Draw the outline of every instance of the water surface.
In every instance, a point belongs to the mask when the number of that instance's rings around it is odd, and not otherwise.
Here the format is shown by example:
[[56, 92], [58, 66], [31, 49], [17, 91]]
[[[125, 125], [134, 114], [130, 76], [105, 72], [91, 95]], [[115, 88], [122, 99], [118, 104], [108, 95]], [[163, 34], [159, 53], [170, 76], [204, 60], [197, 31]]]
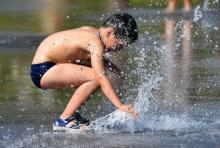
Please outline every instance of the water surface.
[[[18, 2], [13, 1], [5, 2], [1, 5], [1, 13], [0, 18], [2, 22], [0, 38], [0, 147], [58, 147], [62, 146], [69, 147], [205, 147], [209, 146], [217, 148], [220, 144], [220, 66], [220, 39], [219, 10], [216, 6], [207, 10], [195, 6], [194, 12], [188, 17], [184, 17], [180, 11], [171, 18], [166, 14], [164, 9], [137, 8], [137, 4], [133, 3], [122, 5], [116, 8], [108, 3], [101, 2], [96, 5], [89, 2], [86, 6], [84, 2], [53, 2], [53, 3], [29, 1], [22, 0]], [[113, 84], [118, 93], [125, 102], [132, 102], [140, 113], [140, 119], [134, 121], [130, 116], [118, 111], [111, 113], [115, 109], [100, 91], [93, 95], [88, 103], [79, 111], [84, 115], [95, 121], [94, 131], [88, 134], [52, 133], [52, 124], [57, 116], [62, 112], [69, 99], [74, 91], [73, 89], [57, 90], [39, 90], [32, 84], [29, 74], [30, 65], [36, 48], [45, 36], [57, 31], [86, 25], [99, 26], [104, 18], [108, 16], [108, 12], [119, 11], [119, 8], [134, 15], [140, 29], [140, 37], [138, 42], [125, 49], [117, 55], [113, 54], [109, 57], [120, 66], [126, 74], [126, 80], [121, 84], [115, 75], [109, 74]]]

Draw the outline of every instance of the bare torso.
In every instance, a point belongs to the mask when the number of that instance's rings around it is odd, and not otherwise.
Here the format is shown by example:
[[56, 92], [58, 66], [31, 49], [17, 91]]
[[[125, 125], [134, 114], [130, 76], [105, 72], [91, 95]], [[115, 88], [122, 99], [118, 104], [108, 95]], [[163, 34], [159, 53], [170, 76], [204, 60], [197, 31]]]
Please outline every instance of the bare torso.
[[89, 62], [90, 62], [90, 58], [91, 58], [89, 49], [87, 49], [87, 48], [92, 40], [100, 40], [99, 36], [98, 31], [96, 28], [90, 27], [82, 27], [76, 29], [64, 31], [52, 34], [45, 39], [44, 40], [39, 46], [33, 59], [32, 64], [37, 64], [50, 61], [50, 62], [59, 63], [79, 63], [84, 61]]
[[[62, 63], [77, 63], [75, 64], [61, 64], [54, 66], [44, 74], [41, 78], [40, 82], [40, 86], [45, 89], [54, 88], [63, 88], [70, 87], [74, 86], [79, 87], [71, 99], [63, 114], [63, 119], [66, 119], [66, 117], [70, 117], [79, 107], [84, 101], [86, 101], [90, 94], [100, 86], [102, 90], [106, 96], [114, 105], [120, 109], [133, 114], [135, 116], [136, 113], [131, 105], [126, 105], [122, 103], [117, 95], [114, 90], [109, 79], [106, 74], [103, 55], [106, 51], [103, 46], [111, 48], [119, 44], [119, 39], [116, 38], [113, 31], [113, 28], [109, 27], [96, 29], [91, 27], [81, 27], [81, 28], [59, 32], [51, 35], [46, 38], [39, 46], [33, 59], [32, 64], [37, 64], [45, 62]], [[83, 66], [75, 65], [78, 63], [85, 62], [91, 62], [91, 68]], [[121, 74], [121, 71], [118, 72]]]

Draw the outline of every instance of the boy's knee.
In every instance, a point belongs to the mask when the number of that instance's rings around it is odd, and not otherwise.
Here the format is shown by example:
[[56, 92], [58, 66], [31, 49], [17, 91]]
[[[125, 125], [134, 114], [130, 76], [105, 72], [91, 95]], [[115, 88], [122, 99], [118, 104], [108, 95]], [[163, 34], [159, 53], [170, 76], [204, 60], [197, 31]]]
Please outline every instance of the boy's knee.
[[90, 76], [91, 81], [93, 81], [95, 83], [99, 83], [97, 77], [98, 79], [98, 77], [95, 71], [93, 70], [92, 69], [92, 74], [93, 74], [91, 78]]
[[95, 81], [92, 81], [93, 85], [98, 88], [99, 86], [100, 88], [100, 85], [97, 80], [93, 80]]

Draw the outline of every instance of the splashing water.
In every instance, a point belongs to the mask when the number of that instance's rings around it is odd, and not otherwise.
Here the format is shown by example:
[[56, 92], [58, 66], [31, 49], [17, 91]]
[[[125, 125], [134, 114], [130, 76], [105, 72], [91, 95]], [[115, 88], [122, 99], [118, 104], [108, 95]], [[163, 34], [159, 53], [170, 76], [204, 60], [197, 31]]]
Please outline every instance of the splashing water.
[[[149, 37], [149, 34], [145, 34], [140, 40], [140, 42], [134, 47], [137, 55], [133, 60], [136, 60], [138, 66], [131, 70], [131, 74], [138, 76], [138, 85], [136, 88], [137, 94], [134, 101], [135, 110], [139, 112], [139, 119], [134, 119], [129, 115], [121, 111], [117, 110], [93, 122], [91, 126], [91, 129], [97, 132], [140, 132], [148, 130], [179, 130], [189, 128], [196, 127], [197, 129], [201, 127], [205, 128], [210, 125], [205, 122], [200, 120], [198, 121], [193, 118], [188, 112], [193, 108], [189, 108], [182, 112], [178, 111], [175, 107], [168, 109], [171, 105], [175, 106], [175, 103], [170, 105], [169, 104], [157, 103], [158, 99], [156, 95], [154, 95], [154, 91], [160, 90], [161, 84], [162, 82], [166, 82], [166, 74], [163, 74], [162, 65], [168, 61], [168, 67], [170, 72], [168, 73], [167, 77], [172, 77], [172, 71], [176, 66], [176, 61], [171, 57], [173, 53], [170, 53], [168, 47], [163, 45], [163, 41], [158, 41], [158, 39], [153, 39], [153, 46], [146, 47], [146, 38], [155, 38], [153, 37]], [[197, 23], [203, 19], [203, 14], [200, 6], [197, 6], [195, 10], [192, 22]], [[177, 29], [179, 24], [184, 24], [182, 19], [176, 26]], [[176, 39], [178, 40], [184, 38], [184, 34]], [[176, 44], [174, 49], [178, 49], [178, 44]], [[182, 96], [176, 96], [178, 101]], [[167, 85], [172, 85], [172, 82]], [[160, 43], [159, 47], [157, 43]], [[181, 81], [179, 77], [177, 79]], [[131, 100], [130, 96], [128, 99]], [[168, 78], [169, 80], [173, 78]], [[172, 98], [169, 99], [172, 100]]]
[[[163, 81], [163, 77], [161, 75], [161, 65], [164, 61], [164, 53], [167, 48], [162, 45], [160, 46], [146, 47], [145, 39], [142, 39], [144, 44], [140, 43], [135, 46], [138, 57], [136, 58], [138, 65], [134, 70], [131, 70], [131, 73], [135, 73], [138, 78], [140, 83], [136, 89], [137, 93], [136, 99], [134, 101], [134, 105], [135, 109], [139, 114], [139, 118], [135, 119], [126, 113], [119, 110], [117, 110], [103, 117], [96, 120], [92, 123], [90, 128], [96, 132], [140, 132], [145, 131], [149, 129], [158, 130], [165, 130], [180, 129], [190, 127], [196, 125], [203, 124], [190, 119], [185, 113], [179, 114], [174, 112], [170, 113], [166, 111], [166, 108], [162, 109], [155, 101], [157, 99], [154, 93], [160, 86], [161, 81]], [[146, 69], [146, 61], [149, 63]], [[147, 36], [143, 38], [148, 38]]]
[[[139, 119], [137, 119], [138, 125], [134, 122], [137, 122], [131, 116], [126, 113], [119, 110], [117, 110], [97, 120], [92, 123], [91, 128], [95, 131], [104, 132], [108, 132], [112, 129], [116, 132], [122, 131], [125, 132], [129, 132], [136, 131], [136, 129], [140, 129], [143, 125], [140, 124], [144, 121], [145, 115], [148, 111], [148, 108], [150, 104], [149, 100], [153, 98], [153, 94], [152, 94], [151, 90], [157, 88], [158, 83], [161, 79], [158, 72], [159, 71], [158, 62], [155, 58], [150, 59], [149, 66], [151, 68], [150, 70], [145, 68], [146, 62], [145, 60], [147, 56], [147, 54], [152, 53], [153, 53], [151, 48], [151, 50], [147, 49], [146, 48], [144, 44], [140, 44], [135, 47], [138, 56], [134, 60], [138, 63], [138, 67], [137, 67], [133, 70], [131, 70], [131, 73], [133, 73], [137, 76], [139, 80], [138, 81], [142, 82], [137, 90], [138, 90], [138, 94], [135, 100], [134, 105], [136, 111], [139, 112]], [[154, 55], [155, 54], [161, 53], [156, 51], [154, 51]], [[128, 98], [129, 101], [132, 98]]]
[[197, 6], [195, 9], [194, 13], [193, 22], [197, 22], [202, 19], [203, 15], [202, 14], [202, 10], [201, 12], [200, 6]]

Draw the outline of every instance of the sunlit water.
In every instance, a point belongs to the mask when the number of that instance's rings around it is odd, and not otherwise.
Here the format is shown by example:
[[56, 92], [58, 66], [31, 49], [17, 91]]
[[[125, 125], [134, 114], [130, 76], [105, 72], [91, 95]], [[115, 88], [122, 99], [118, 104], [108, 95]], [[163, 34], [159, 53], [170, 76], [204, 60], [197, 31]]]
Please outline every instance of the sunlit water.
[[[134, 14], [140, 28], [140, 37], [137, 43], [124, 50], [117, 55], [109, 56], [126, 72], [126, 81], [122, 84], [118, 83], [114, 75], [110, 75], [114, 85], [124, 102], [132, 102], [139, 113], [139, 118], [135, 119], [123, 112], [116, 110], [99, 92], [93, 96], [86, 106], [80, 112], [93, 120], [90, 133], [75, 134], [73, 133], [53, 133], [52, 127], [55, 117], [61, 113], [73, 91], [71, 90], [59, 90], [43, 91], [35, 88], [30, 80], [29, 73], [29, 68], [34, 52], [35, 46], [42, 40], [43, 36], [37, 36], [27, 35], [27, 37], [22, 37], [14, 35], [14, 37], [8, 36], [3, 33], [0, 42], [2, 48], [0, 52], [1, 59], [0, 68], [0, 98], [0, 147], [59, 147], [63, 146], [68, 147], [195, 147], [220, 146], [220, 76], [219, 27], [219, 19], [214, 10], [210, 11], [214, 15], [211, 20], [202, 8], [203, 7], [196, 7], [192, 18], [176, 17], [173, 19], [156, 13], [159, 17], [151, 19], [144, 15], [140, 15], [139, 12], [133, 9], [127, 11]], [[96, 14], [94, 18], [99, 18], [100, 14]], [[154, 14], [154, 12], [148, 12]]]

